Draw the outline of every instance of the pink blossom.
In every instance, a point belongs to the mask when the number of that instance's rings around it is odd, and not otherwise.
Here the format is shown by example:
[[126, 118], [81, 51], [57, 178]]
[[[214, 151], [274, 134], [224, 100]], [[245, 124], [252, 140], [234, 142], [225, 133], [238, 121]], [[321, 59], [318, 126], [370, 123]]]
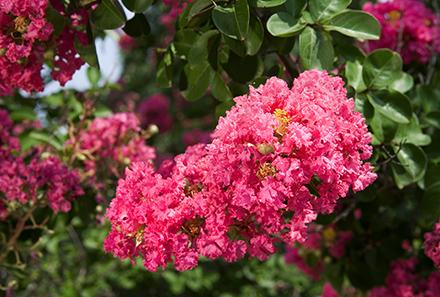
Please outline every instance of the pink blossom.
[[391, 268], [386, 279], [385, 286], [372, 288], [368, 296], [371, 297], [420, 297], [425, 296], [430, 297], [439, 296], [440, 292], [440, 272], [432, 272], [426, 279], [416, 273], [417, 258], [412, 258], [404, 260], [398, 260], [392, 263]]
[[[228, 261], [237, 261], [247, 252], [252, 256], [263, 260], [275, 252], [274, 243], [280, 241], [290, 244], [307, 241], [308, 224], [315, 220], [319, 213], [331, 213], [339, 199], [346, 196], [349, 190], [361, 191], [377, 178], [367, 160], [371, 156], [370, 135], [361, 114], [355, 111], [353, 100], [348, 99], [341, 79], [329, 76], [326, 72], [312, 70], [303, 73], [295, 81], [291, 90], [283, 80], [272, 78], [257, 89], [250, 87], [250, 94], [235, 98], [236, 105], [220, 120], [209, 144], [189, 147], [184, 154], [174, 157], [174, 168], [168, 168], [166, 177], [157, 173], [145, 163], [134, 163], [127, 171], [125, 179], [119, 181], [116, 198], [112, 200], [107, 216], [112, 224], [112, 230], [123, 234], [123, 244], [128, 236], [135, 243], [135, 252], [122, 255], [141, 255], [146, 268], [153, 271], [173, 261], [176, 269], [183, 270], [196, 266], [199, 254], [212, 259], [222, 258]], [[113, 252], [113, 246], [124, 246], [112, 243], [107, 245], [106, 251]]]
[[416, 62], [426, 63], [432, 55], [440, 52], [438, 39], [440, 30], [439, 23], [439, 16], [435, 14], [419, 0], [394, 0], [373, 4], [369, 2], [364, 5], [363, 9], [372, 14], [378, 19], [382, 26], [382, 32], [380, 40], [374, 41], [370, 41], [365, 45], [366, 49], [371, 51], [378, 48], [389, 48], [400, 53], [405, 63]]
[[433, 231], [425, 233], [424, 238], [425, 239], [424, 246], [425, 254], [430, 258], [431, 258], [435, 265], [435, 266], [440, 267], [440, 221], [436, 223]]
[[[71, 207], [71, 201], [84, 193], [79, 184], [79, 177], [76, 171], [71, 171], [63, 164], [59, 158], [52, 156], [42, 159], [40, 150], [36, 149], [29, 156], [20, 151], [20, 146], [17, 138], [9, 133], [13, 130], [13, 126], [5, 110], [0, 110], [0, 149], [0, 218], [4, 219], [8, 216], [7, 205], [14, 202], [24, 205], [31, 201], [35, 203], [40, 203], [41, 207], [47, 203], [55, 213], [60, 212], [68, 212]], [[29, 163], [24, 161], [30, 159]]]
[[321, 296], [322, 297], [339, 297], [339, 296], [338, 292], [334, 289], [330, 283], [326, 282], [323, 288], [323, 292]]

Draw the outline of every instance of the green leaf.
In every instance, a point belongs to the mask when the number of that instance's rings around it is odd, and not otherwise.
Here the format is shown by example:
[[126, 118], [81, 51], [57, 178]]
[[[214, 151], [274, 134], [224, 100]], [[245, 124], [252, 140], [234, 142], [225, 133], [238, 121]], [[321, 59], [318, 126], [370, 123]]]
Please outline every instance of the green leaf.
[[234, 101], [230, 100], [232, 101], [227, 101], [223, 102], [216, 106], [215, 113], [215, 114], [217, 118], [225, 115], [226, 111], [230, 110], [230, 108], [234, 105]]
[[188, 89], [182, 92], [185, 98], [190, 101], [194, 101], [199, 99], [205, 94], [211, 80], [213, 73], [212, 69], [210, 65], [206, 60], [202, 63], [198, 64], [187, 64], [185, 67], [185, 72], [187, 76], [188, 82]]
[[212, 13], [212, 18], [215, 25], [222, 33], [231, 38], [240, 40], [244, 40], [248, 32], [250, 19], [249, 8], [246, 0], [237, 0], [234, 6], [229, 8], [225, 8], [220, 6], [216, 6]]
[[33, 121], [38, 119], [37, 115], [34, 110], [33, 108], [30, 108], [23, 106], [19, 109], [21, 110], [17, 110], [11, 111], [9, 115], [12, 121], [16, 122], [17, 121], [28, 120], [32, 120]]
[[86, 45], [81, 42], [77, 37], [75, 37], [74, 46], [80, 56], [82, 60], [89, 64], [90, 66], [95, 67], [99, 69], [99, 63], [96, 50], [95, 41], [92, 30], [91, 29], [90, 23], [88, 23], [87, 28], [87, 32], [89, 43]]
[[122, 2], [125, 6], [128, 9], [133, 12], [137, 13], [141, 13], [145, 11], [153, 2], [153, 0], [122, 0]]
[[264, 36], [264, 29], [262, 24], [259, 18], [255, 17], [250, 18], [249, 30], [244, 42], [245, 42], [246, 47], [246, 53], [251, 56], [257, 54], [263, 42]]
[[407, 73], [401, 72], [401, 76], [392, 82], [389, 87], [390, 89], [395, 90], [401, 93], [405, 93], [411, 89], [413, 87], [414, 83], [413, 77]]
[[429, 145], [431, 142], [431, 137], [423, 133], [420, 126], [417, 116], [414, 113], [412, 117], [410, 123], [405, 125], [399, 125], [394, 139], [395, 142], [410, 143], [421, 146]]
[[199, 23], [196, 21], [198, 17], [203, 15], [213, 8], [214, 8], [214, 2], [211, 0], [198, 0], [191, 3], [187, 17], [186, 16], [188, 26], [195, 24]]
[[306, 5], [306, 0], [287, 0], [284, 6], [285, 6], [286, 13], [287, 12], [294, 17], [299, 17], [303, 11]]
[[232, 94], [229, 88], [219, 73], [215, 73], [212, 77], [211, 86], [212, 93], [214, 97], [221, 101], [225, 101], [232, 100]]
[[189, 29], [185, 29], [176, 32], [173, 45], [174, 44], [176, 51], [177, 56], [182, 56], [186, 57], [193, 46], [200, 36], [193, 30]]
[[305, 69], [310, 69], [314, 68], [321, 69], [331, 69], [333, 66], [334, 52], [332, 44], [331, 36], [326, 32], [320, 31], [316, 31], [311, 27], [306, 27], [302, 32], [299, 37], [299, 48], [300, 58], [301, 62]]
[[250, 5], [254, 7], [262, 8], [266, 8], [279, 6], [285, 3], [287, 1], [285, 0], [249, 0]]
[[114, 0], [102, 0], [96, 9], [92, 13], [92, 19], [97, 28], [102, 30], [111, 29], [116, 29], [123, 26], [126, 21], [126, 17], [124, 12], [118, 1]]
[[286, 12], [279, 12], [272, 15], [267, 22], [266, 26], [270, 34], [274, 36], [281, 37], [287, 37], [292, 36], [301, 31], [306, 25], [301, 19], [296, 18]]
[[382, 114], [378, 113], [374, 113], [374, 114], [370, 121], [369, 120], [369, 124], [373, 133], [374, 138], [381, 143], [386, 143], [392, 141], [395, 136], [398, 126], [396, 123], [383, 116]]
[[88, 69], [87, 67], [87, 75], [88, 79], [92, 86], [96, 88], [100, 79], [101, 75], [101, 74], [99, 69], [93, 67], [89, 67]]
[[28, 137], [40, 143], [45, 144], [51, 145], [53, 147], [57, 150], [62, 150], [63, 146], [55, 137], [49, 134], [47, 134], [43, 132], [35, 131], [33, 131], [29, 133]]
[[387, 88], [397, 79], [401, 78], [402, 66], [402, 60], [399, 54], [395, 52], [391, 51], [387, 49], [378, 49], [369, 54], [366, 58], [363, 65], [363, 78], [367, 86], [370, 87], [379, 89], [383, 88]]
[[144, 14], [140, 13], [136, 13], [133, 18], [127, 21], [123, 29], [124, 32], [129, 35], [133, 37], [139, 37], [143, 35], [147, 35], [150, 33], [151, 29], [147, 19]]
[[422, 223], [426, 225], [426, 226], [430, 226], [436, 222], [440, 216], [440, 182], [437, 182], [426, 189], [422, 198], [421, 203], [420, 209], [421, 211], [420, 216]]
[[356, 91], [357, 92], [362, 92], [366, 90], [366, 86], [363, 80], [362, 73], [362, 64], [358, 61], [357, 60], [353, 62], [351, 61], [347, 61], [345, 68], [345, 75], [347, 79], [349, 85], [351, 85]]
[[234, 81], [242, 83], [246, 83], [253, 80], [253, 79], [261, 74], [263, 66], [261, 59], [258, 55], [241, 57], [231, 52], [229, 56], [228, 63], [224, 64], [223, 66], [225, 70], [228, 74]]
[[420, 147], [410, 143], [405, 143], [400, 146], [395, 148], [396, 154], [397, 154], [397, 158], [400, 162], [400, 164], [405, 170], [409, 175], [414, 182], [415, 182], [423, 178], [426, 170], [428, 161], [425, 153]]
[[404, 95], [396, 91], [381, 90], [372, 92], [368, 97], [370, 102], [374, 107], [375, 109], [386, 117], [398, 123], [405, 124], [409, 124], [412, 117], [412, 110], [410, 102], [408, 98]]
[[331, 31], [336, 31], [342, 34], [362, 40], [376, 40], [380, 38], [381, 27], [379, 23], [373, 16], [368, 13], [360, 11], [351, 10], [347, 10], [332, 18], [324, 25], [324, 29]]
[[208, 59], [209, 54], [208, 47], [209, 43], [211, 39], [219, 34], [218, 31], [214, 30], [210, 30], [202, 34], [194, 44], [190, 51], [189, 52], [188, 56], [188, 60], [190, 64], [201, 64], [205, 63]]
[[309, 0], [309, 9], [312, 16], [314, 20], [319, 22], [327, 20], [347, 8], [351, 1], [352, 0]]
[[422, 121], [425, 125], [426, 126], [431, 126], [437, 129], [440, 129], [440, 111], [432, 111], [434, 112], [430, 112], [422, 117]]

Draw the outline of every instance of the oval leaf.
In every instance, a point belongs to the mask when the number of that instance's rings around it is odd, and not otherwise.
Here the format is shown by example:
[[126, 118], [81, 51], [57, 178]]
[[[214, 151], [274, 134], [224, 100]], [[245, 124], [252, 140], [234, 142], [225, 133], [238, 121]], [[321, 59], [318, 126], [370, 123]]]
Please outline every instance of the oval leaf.
[[365, 12], [352, 10], [347, 10], [330, 19], [328, 23], [323, 27], [327, 30], [332, 31], [336, 31], [345, 35], [356, 38], [362, 40], [375, 40], [379, 39], [380, 35], [381, 29], [379, 22], [371, 15]]
[[410, 102], [408, 98], [404, 95], [396, 91], [388, 91], [385, 90], [381, 91], [377, 91], [373, 92], [368, 96], [371, 104], [373, 105], [376, 110], [386, 117], [398, 123], [405, 124], [409, 124], [412, 117], [412, 110]]
[[315, 21], [321, 21], [326, 20], [339, 13], [343, 10], [348, 7], [352, 0], [309, 0], [309, 6], [310, 12], [312, 16]]
[[272, 15], [267, 22], [266, 26], [270, 34], [274, 36], [281, 37], [286, 37], [293, 36], [304, 28], [306, 24], [299, 19], [295, 18], [291, 15], [285, 12], [279, 12]]
[[122, 2], [126, 8], [133, 12], [137, 13], [141, 13], [145, 11], [153, 2], [153, 0], [122, 0]]
[[327, 32], [317, 31], [310, 27], [306, 27], [302, 32], [299, 37], [299, 45], [300, 59], [303, 66], [307, 69], [317, 68], [318, 69], [329, 69], [333, 67], [334, 52], [332, 44], [331, 37]]
[[400, 78], [402, 70], [402, 60], [399, 54], [395, 52], [391, 51], [387, 49], [380, 49], [374, 51], [367, 56], [364, 62], [363, 67], [363, 78], [367, 86], [369, 87], [381, 89], [382, 88], [386, 88], [393, 83], [396, 79]]
[[104, 29], [115, 29], [123, 26], [126, 21], [126, 17], [122, 7], [117, 1], [111, 0], [102, 0], [96, 9], [92, 12], [92, 16], [93, 22], [98, 29], [106, 30]]

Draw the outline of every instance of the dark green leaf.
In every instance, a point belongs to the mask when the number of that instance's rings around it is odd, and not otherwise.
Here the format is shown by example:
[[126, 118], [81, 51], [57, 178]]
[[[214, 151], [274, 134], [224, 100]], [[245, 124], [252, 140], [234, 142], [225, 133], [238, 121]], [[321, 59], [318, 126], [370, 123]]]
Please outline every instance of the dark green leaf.
[[232, 94], [229, 88], [225, 82], [222, 78], [222, 77], [219, 73], [215, 73], [212, 77], [211, 86], [212, 93], [214, 97], [221, 101], [225, 101], [232, 100]]
[[263, 63], [258, 55], [254, 56], [249, 56], [241, 57], [231, 52], [229, 56], [228, 63], [224, 64], [224, 69], [228, 74], [234, 81], [242, 83], [246, 83], [253, 80], [255, 77], [259, 76], [262, 71]]
[[246, 0], [238, 0], [233, 7], [226, 8], [219, 6], [215, 7], [212, 13], [212, 18], [216, 26], [222, 33], [231, 38], [240, 40], [244, 40], [247, 35], [249, 28], [250, 16], [249, 12], [249, 8]]
[[205, 60], [203, 63], [197, 64], [187, 64], [185, 67], [185, 72], [187, 76], [188, 82], [188, 89], [182, 93], [186, 99], [190, 101], [194, 101], [199, 99], [205, 94], [211, 80], [212, 74], [213, 76], [213, 71], [209, 63]]
[[378, 49], [369, 54], [366, 58], [363, 65], [363, 78], [368, 88], [369, 87], [381, 89], [382, 88], [387, 88], [397, 79], [401, 78], [402, 66], [402, 60], [399, 54], [391, 51], [387, 49]]
[[422, 119], [423, 123], [427, 126], [431, 126], [437, 129], [440, 129], [440, 111], [434, 111], [425, 115]]
[[97, 28], [102, 30], [109, 29], [116, 29], [123, 26], [126, 21], [126, 17], [124, 12], [118, 1], [114, 0], [102, 0], [96, 9], [92, 13], [92, 19]]
[[143, 12], [152, 4], [153, 0], [122, 0], [122, 1], [126, 8], [133, 12], [137, 13], [141, 13]]
[[123, 31], [127, 34], [133, 37], [139, 37], [143, 35], [147, 35], [150, 33], [151, 29], [147, 19], [144, 14], [138, 13], [136, 14], [135, 14], [133, 18], [126, 22], [125, 27], [124, 25]]
[[413, 144], [409, 143], [405, 143], [400, 146], [395, 148], [396, 153], [400, 164], [408, 174], [411, 178], [413, 182], [415, 182], [423, 178], [427, 167], [427, 159], [426, 155], [423, 150], [419, 147]]
[[89, 81], [93, 87], [97, 87], [99, 81], [101, 76], [100, 70], [96, 68], [92, 67], [89, 67], [87, 70], [87, 76]]
[[287, 0], [285, 4], [286, 12], [287, 12], [294, 17], [295, 17], [299, 18], [304, 9], [306, 5], [306, 0]]
[[371, 103], [375, 109], [386, 117], [398, 123], [405, 124], [409, 124], [412, 117], [412, 110], [410, 102], [408, 98], [404, 95], [396, 91], [389, 91], [383, 90], [381, 91], [375, 91], [370, 94], [369, 99]]
[[343, 12], [330, 19], [324, 26], [325, 29], [331, 31], [336, 31], [348, 36], [356, 38], [362, 40], [375, 40], [379, 39], [380, 35], [381, 28], [379, 22], [371, 15], [365, 12], [352, 10], [347, 10]]

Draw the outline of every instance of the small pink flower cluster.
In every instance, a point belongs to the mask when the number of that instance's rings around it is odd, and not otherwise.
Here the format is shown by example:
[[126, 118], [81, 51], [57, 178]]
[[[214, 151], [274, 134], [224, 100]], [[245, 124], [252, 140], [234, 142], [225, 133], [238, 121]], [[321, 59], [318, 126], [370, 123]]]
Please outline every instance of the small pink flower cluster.
[[350, 188], [359, 192], [376, 179], [370, 164], [365, 162], [371, 155], [370, 136], [361, 114], [355, 111], [353, 100], [347, 98], [342, 79], [328, 76], [327, 72], [312, 70], [303, 73], [295, 80], [293, 88], [289, 89], [285, 82], [273, 77], [257, 89], [251, 87], [249, 95], [235, 98], [236, 105], [219, 122], [210, 144], [191, 147], [183, 154], [176, 157], [169, 177], [163, 177], [145, 163], [134, 164], [126, 173], [126, 178], [119, 181], [116, 197], [112, 201], [107, 213], [113, 227], [105, 242], [105, 250], [121, 258], [134, 258], [141, 255], [148, 270], [154, 271], [172, 261], [177, 270], [187, 270], [196, 266], [200, 255], [213, 259], [222, 258], [228, 261], [237, 261], [247, 253], [251, 256], [263, 260], [275, 251], [274, 242], [281, 241], [290, 244], [307, 239], [307, 225], [315, 219], [318, 213], [332, 213], [338, 199], [346, 196]]
[[45, 62], [45, 54], [51, 47], [55, 47], [54, 68], [51, 76], [63, 85], [70, 79], [75, 71], [84, 63], [79, 57], [74, 47], [75, 38], [86, 45], [88, 41], [86, 34], [79, 31], [88, 21], [87, 11], [83, 8], [80, 13], [64, 14], [64, 4], [58, 0], [51, 1], [62, 15], [70, 19], [59, 36], [55, 36], [53, 27], [46, 18], [46, 13], [49, 4], [47, 0], [35, 0], [31, 1], [12, 0], [8, 1], [1, 1], [0, 6], [0, 95], [10, 94], [14, 88], [20, 88], [28, 92], [37, 91], [42, 91], [44, 86], [41, 71]]
[[417, 258], [411, 258], [404, 260], [398, 260], [393, 263], [387, 277], [385, 286], [373, 288], [369, 294], [369, 297], [400, 297], [404, 296], [407, 297], [436, 297], [440, 296], [440, 272], [434, 272], [426, 279], [423, 278], [416, 273]]
[[400, 53], [405, 63], [416, 62], [426, 63], [432, 56], [440, 52], [440, 18], [424, 5], [422, 1], [416, 0], [391, 0], [393, 1], [382, 2], [375, 4], [367, 2], [362, 9], [372, 14], [378, 19], [382, 26], [382, 32], [380, 40], [374, 41], [369, 41], [366, 45], [366, 49], [371, 51], [378, 48], [389, 48]]
[[440, 221], [436, 223], [436, 224], [433, 231], [431, 232], [425, 233], [424, 238], [425, 239], [424, 246], [425, 254], [434, 262], [435, 266], [436, 266], [440, 268]]
[[[145, 144], [145, 140], [141, 133], [140, 123], [137, 117], [134, 113], [118, 113], [107, 117], [94, 119], [87, 128], [81, 131], [77, 138], [72, 138], [68, 141], [68, 145], [72, 145], [75, 152], [85, 156], [85, 174], [87, 177], [87, 183], [100, 192], [106, 186], [101, 182], [106, 178], [99, 178], [103, 175], [108, 177], [109, 175], [120, 177], [124, 167], [133, 162], [144, 161], [152, 161], [155, 157], [155, 152], [153, 148]], [[103, 198], [98, 193], [98, 201]]]
[[[20, 147], [18, 139], [9, 133], [13, 128], [13, 124], [5, 110], [0, 110], [0, 219], [4, 220], [8, 215], [7, 205], [17, 203], [23, 205], [29, 202], [38, 203], [41, 198], [45, 199], [54, 212], [68, 212], [71, 207], [71, 201], [83, 194], [79, 183], [79, 177], [77, 173], [68, 169], [57, 157], [52, 156], [42, 159], [38, 150], [29, 156], [20, 154]], [[31, 158], [29, 164], [24, 163], [27, 158]]]

